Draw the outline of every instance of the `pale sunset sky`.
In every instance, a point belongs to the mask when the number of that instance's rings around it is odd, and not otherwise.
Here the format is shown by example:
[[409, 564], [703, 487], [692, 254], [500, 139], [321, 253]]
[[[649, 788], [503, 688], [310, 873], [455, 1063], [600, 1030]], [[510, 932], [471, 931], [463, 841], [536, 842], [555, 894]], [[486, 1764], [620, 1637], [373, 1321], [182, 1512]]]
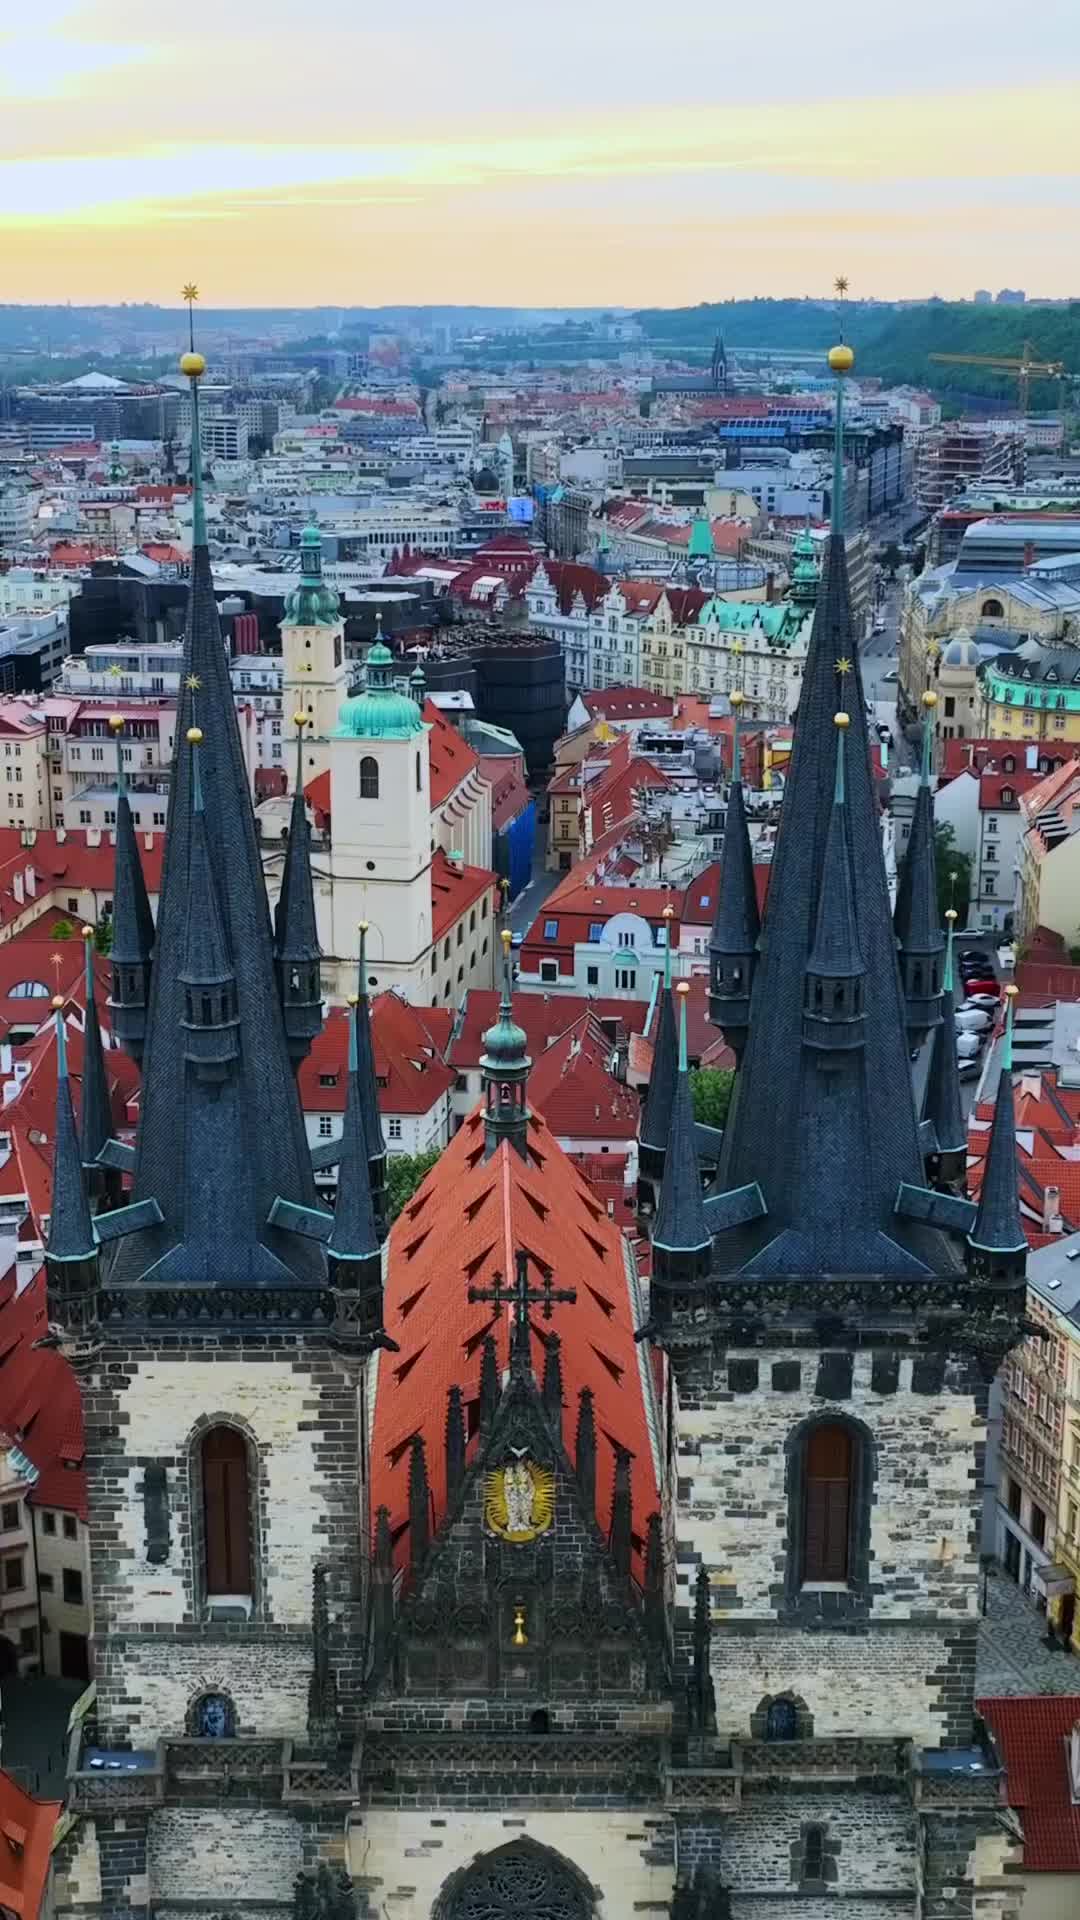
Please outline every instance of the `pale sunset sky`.
[[646, 6], [643, 0], [544, 0], [532, 8], [413, 0], [400, 7], [363, 0], [219, 0], [209, 7], [152, 9], [142, 0], [0, 0], [0, 300], [176, 303], [183, 281], [197, 279], [206, 305], [441, 303], [670, 305], [733, 295], [826, 293], [842, 271], [855, 295], [968, 297], [976, 286], [1016, 285], [1041, 295], [1080, 294], [1077, 103], [1080, 98], [1080, 0], [1044, 0], [1028, 14], [1012, 0], [837, 0], [820, 7], [793, 0], [738, 6], [710, 0]]

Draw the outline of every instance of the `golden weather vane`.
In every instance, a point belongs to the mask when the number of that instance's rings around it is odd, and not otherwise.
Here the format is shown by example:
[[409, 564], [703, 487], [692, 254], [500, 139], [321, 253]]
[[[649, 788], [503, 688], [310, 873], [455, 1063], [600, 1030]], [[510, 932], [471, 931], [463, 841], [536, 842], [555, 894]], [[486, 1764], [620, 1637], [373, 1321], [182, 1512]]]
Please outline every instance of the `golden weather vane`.
[[836, 277], [834, 284], [834, 289], [838, 297], [842, 301], [845, 297], [849, 287], [849, 279], [845, 276], [841, 275]]
[[835, 662], [835, 671], [840, 677], [844, 677], [852, 671], [852, 664], [851, 660], [845, 657], [840, 657]]
[[193, 319], [193, 312], [194, 304], [199, 300], [199, 289], [194, 283], [186, 283], [182, 290], [182, 297], [188, 306], [189, 318], [189, 342], [190, 350], [194, 352]]

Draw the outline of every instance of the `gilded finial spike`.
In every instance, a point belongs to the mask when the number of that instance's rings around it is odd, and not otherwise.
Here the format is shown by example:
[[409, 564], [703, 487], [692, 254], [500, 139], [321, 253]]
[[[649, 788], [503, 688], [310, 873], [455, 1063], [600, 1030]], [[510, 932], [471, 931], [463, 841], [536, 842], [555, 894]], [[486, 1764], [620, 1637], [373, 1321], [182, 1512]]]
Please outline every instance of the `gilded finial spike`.
[[525, 1647], [528, 1643], [528, 1637], [525, 1630], [526, 1616], [524, 1607], [516, 1607], [514, 1613], [514, 1629], [512, 1644], [516, 1647]]

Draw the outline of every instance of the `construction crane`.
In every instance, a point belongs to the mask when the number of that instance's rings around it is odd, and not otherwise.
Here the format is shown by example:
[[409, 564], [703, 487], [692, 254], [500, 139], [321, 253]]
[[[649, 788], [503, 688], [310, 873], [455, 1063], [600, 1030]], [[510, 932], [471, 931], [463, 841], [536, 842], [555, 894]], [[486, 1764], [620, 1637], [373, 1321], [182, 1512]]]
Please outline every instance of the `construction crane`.
[[[981, 367], [1013, 375], [1017, 380], [1020, 415], [1026, 416], [1029, 409], [1029, 390], [1032, 377], [1054, 378], [1061, 382], [1065, 375], [1065, 363], [1058, 361], [1041, 361], [1035, 358], [1035, 349], [1031, 341], [1024, 341], [1021, 356], [999, 356], [967, 354], [932, 353], [927, 357], [934, 363]], [[1064, 390], [1059, 386], [1059, 404]]]

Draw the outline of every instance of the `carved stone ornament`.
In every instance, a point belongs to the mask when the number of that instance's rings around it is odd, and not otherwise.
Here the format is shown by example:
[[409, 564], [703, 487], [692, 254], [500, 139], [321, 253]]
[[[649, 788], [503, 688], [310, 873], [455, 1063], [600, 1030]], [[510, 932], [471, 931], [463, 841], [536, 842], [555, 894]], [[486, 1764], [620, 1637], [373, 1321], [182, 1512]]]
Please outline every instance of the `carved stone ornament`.
[[554, 1515], [555, 1482], [553, 1473], [523, 1456], [515, 1455], [506, 1465], [488, 1474], [485, 1492], [485, 1522], [490, 1532], [511, 1544], [528, 1544], [551, 1528]]

